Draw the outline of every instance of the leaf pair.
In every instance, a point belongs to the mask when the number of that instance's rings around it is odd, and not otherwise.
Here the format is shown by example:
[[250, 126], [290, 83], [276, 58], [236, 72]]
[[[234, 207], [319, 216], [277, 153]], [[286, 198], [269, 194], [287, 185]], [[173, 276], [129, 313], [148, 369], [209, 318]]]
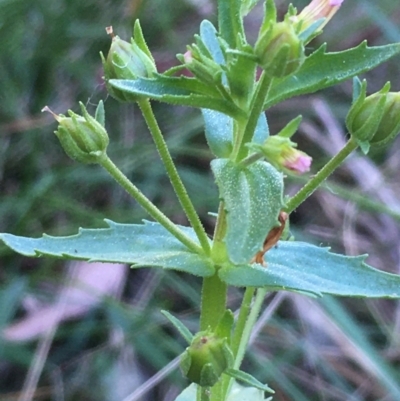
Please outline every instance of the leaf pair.
[[[330, 253], [328, 249], [301, 242], [281, 241], [276, 248], [270, 250], [266, 255], [267, 268], [255, 264], [227, 265], [219, 271], [220, 278], [230, 285], [243, 287], [247, 286], [266, 287], [272, 291], [283, 290], [305, 293], [316, 296], [327, 294], [346, 296], [400, 298], [400, 276], [380, 271], [365, 264], [365, 256], [351, 257]], [[159, 224], [147, 222], [141, 225], [131, 224], [119, 224], [106, 220], [110, 228], [102, 229], [81, 229], [79, 234], [67, 237], [54, 237], [45, 235], [41, 238], [31, 238], [15, 236], [10, 234], [0, 234], [0, 239], [13, 250], [27, 256], [51, 256], [66, 259], [126, 263], [138, 267], [151, 266], [182, 271], [204, 277], [213, 275], [215, 271], [211, 260], [191, 252]], [[194, 241], [196, 236], [191, 228], [181, 227]]]

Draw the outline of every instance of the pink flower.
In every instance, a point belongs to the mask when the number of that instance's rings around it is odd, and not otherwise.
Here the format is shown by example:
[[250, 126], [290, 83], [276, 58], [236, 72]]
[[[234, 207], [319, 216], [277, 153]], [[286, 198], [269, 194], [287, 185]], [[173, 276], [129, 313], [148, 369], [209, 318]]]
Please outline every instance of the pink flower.
[[308, 172], [310, 168], [312, 162], [312, 158], [305, 153], [298, 150], [292, 148], [290, 154], [286, 153], [284, 156], [283, 167], [297, 174], [302, 174]]
[[313, 159], [305, 153], [297, 149], [297, 144], [291, 141], [290, 138], [276, 134], [268, 137], [262, 145], [256, 145], [256, 149], [262, 153], [269, 163], [270, 163], [279, 170], [287, 173], [302, 174], [309, 171]]
[[303, 9], [293, 20], [298, 23], [301, 23], [301, 29], [303, 30], [310, 26], [311, 24], [320, 19], [325, 18], [325, 22], [318, 28], [321, 29], [325, 26], [338, 10], [342, 4], [344, 0], [312, 0], [310, 4]]

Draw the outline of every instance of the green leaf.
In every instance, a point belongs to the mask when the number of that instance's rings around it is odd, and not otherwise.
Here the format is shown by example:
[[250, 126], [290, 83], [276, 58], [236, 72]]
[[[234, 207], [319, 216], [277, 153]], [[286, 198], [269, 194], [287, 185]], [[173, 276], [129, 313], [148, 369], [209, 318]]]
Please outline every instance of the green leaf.
[[[240, 385], [234, 381], [230, 392], [228, 396], [226, 401], [267, 401], [264, 397], [264, 391], [253, 387], [245, 387]], [[197, 392], [198, 386], [193, 383], [190, 385], [179, 394], [175, 401], [196, 401]]]
[[204, 20], [200, 25], [200, 36], [207, 48], [215, 62], [221, 65], [225, 65], [225, 58], [220, 45], [217, 35], [217, 31], [213, 24], [207, 20]]
[[139, 78], [135, 80], [124, 80], [112, 79], [108, 83], [115, 88], [127, 93], [143, 96], [152, 99], [176, 105], [181, 105], [193, 107], [213, 109], [234, 117], [240, 116], [244, 116], [244, 112], [232, 102], [223, 98], [215, 88], [209, 85], [202, 84], [198, 79], [183, 77], [172, 77], [157, 75], [157, 78]]
[[191, 344], [193, 337], [192, 333], [189, 330], [182, 322], [166, 310], [161, 310], [161, 313], [169, 320], [182, 336], [186, 341], [189, 344]]
[[242, 0], [218, 0], [218, 21], [219, 31], [222, 38], [228, 43], [231, 48], [236, 49], [236, 41], [239, 34], [244, 38], [244, 33], [242, 21], [241, 16], [241, 4]]
[[214, 331], [216, 335], [220, 337], [221, 338], [227, 338], [227, 341], [229, 345], [231, 341], [232, 328], [234, 324], [234, 316], [231, 310], [227, 309], [223, 315], [218, 323], [218, 324]]
[[230, 368], [224, 372], [224, 373], [235, 379], [239, 380], [248, 385], [257, 389], [262, 390], [266, 392], [275, 393], [273, 389], [272, 389], [268, 386], [263, 384], [251, 375], [245, 372], [236, 369]]
[[95, 114], [95, 120], [101, 124], [104, 128], [105, 125], [105, 115], [104, 104], [102, 100], [100, 100], [96, 109]]
[[241, 10], [241, 14], [242, 16], [246, 16], [256, 5], [259, 1], [260, 0], [242, 0]]
[[264, 391], [253, 387], [245, 387], [240, 385], [235, 381], [234, 381], [229, 394], [226, 401], [266, 401], [264, 397]]
[[198, 386], [195, 384], [193, 383], [190, 385], [179, 394], [175, 401], [196, 401], [197, 394], [197, 390]]
[[262, 112], [257, 122], [253, 138], [252, 139], [252, 143], [261, 144], [263, 144], [266, 139], [268, 138], [269, 134], [269, 128], [265, 113], [263, 112]]
[[363, 42], [358, 46], [351, 49], [339, 52], [325, 53], [326, 45], [323, 45], [308, 57], [300, 69], [296, 74], [281, 80], [277, 80], [271, 87], [267, 101], [264, 105], [264, 110], [284, 100], [301, 94], [312, 93], [318, 90], [332, 86], [345, 81], [357, 75], [370, 70], [394, 56], [400, 53], [400, 43], [373, 47], [367, 47], [367, 42]]
[[233, 146], [233, 121], [231, 117], [217, 111], [208, 109], [201, 109], [205, 125], [205, 134], [208, 145], [212, 153], [216, 156], [222, 158], [226, 158], [230, 156]]
[[307, 293], [314, 295], [330, 294], [339, 296], [400, 298], [400, 276], [384, 272], [373, 268], [364, 263], [366, 256], [350, 257], [329, 252], [329, 248], [324, 248], [306, 243], [294, 241], [280, 241], [276, 247], [267, 252], [265, 256], [266, 266], [256, 265], [227, 266], [219, 271], [221, 279], [230, 285], [241, 286], [267, 287], [272, 291], [283, 290]]
[[[222, 113], [212, 110], [206, 109], [202, 109], [202, 113], [205, 125], [205, 136], [210, 149], [214, 155], [220, 158], [228, 158], [232, 152], [233, 146], [233, 122], [232, 118]], [[259, 144], [261, 144], [266, 140], [269, 135], [269, 129], [265, 113], [261, 113], [257, 123], [252, 142]]]
[[220, 195], [223, 200], [227, 214], [227, 231], [225, 239], [230, 260], [235, 264], [248, 263], [262, 247], [264, 241], [267, 235], [272, 228], [279, 225], [278, 220], [278, 215], [283, 205], [282, 197], [283, 187], [283, 179], [281, 174], [267, 162], [259, 161], [247, 167], [241, 167], [226, 159], [214, 159], [211, 165], [214, 174], [220, 191]]
[[[77, 235], [62, 237], [55, 237], [44, 234], [42, 238], [35, 238], [21, 237], [9, 234], [0, 234], [0, 239], [9, 247], [21, 254], [32, 257], [51, 256], [66, 259], [76, 259], [81, 260], [131, 264], [135, 267], [146, 267], [151, 266], [182, 271], [203, 277], [210, 276], [214, 273], [214, 267], [209, 259], [191, 252], [179, 241], [158, 223], [146, 221], [142, 225], [130, 224], [119, 224], [109, 220], [105, 220], [109, 227], [104, 229], [80, 229]], [[192, 228], [180, 226], [182, 230], [196, 242], [197, 238]]]

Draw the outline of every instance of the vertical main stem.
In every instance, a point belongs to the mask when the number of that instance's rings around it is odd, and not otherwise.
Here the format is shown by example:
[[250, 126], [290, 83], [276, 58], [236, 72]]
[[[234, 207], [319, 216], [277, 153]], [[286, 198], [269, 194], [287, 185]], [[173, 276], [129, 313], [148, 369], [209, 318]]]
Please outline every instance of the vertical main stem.
[[[209, 327], [214, 329], [225, 312], [226, 308], [227, 285], [219, 279], [218, 272], [216, 272], [214, 276], [204, 278], [203, 282], [201, 302], [200, 330], [205, 330]], [[211, 254], [216, 267], [225, 260], [226, 252], [225, 244], [223, 241], [226, 229], [226, 217], [224, 207], [224, 203], [220, 202], [218, 213], [217, 221], [215, 229]]]
[[200, 331], [210, 328], [214, 330], [225, 312], [226, 308], [227, 285], [220, 280], [218, 273], [214, 275], [203, 279], [201, 302]]
[[208, 237], [197, 213], [190, 199], [173, 161], [164, 138], [158, 125], [151, 107], [150, 101], [148, 99], [137, 102], [142, 112], [152, 136], [158, 151], [179, 201], [189, 221], [197, 236], [203, 250], [208, 255], [210, 252], [210, 246]]

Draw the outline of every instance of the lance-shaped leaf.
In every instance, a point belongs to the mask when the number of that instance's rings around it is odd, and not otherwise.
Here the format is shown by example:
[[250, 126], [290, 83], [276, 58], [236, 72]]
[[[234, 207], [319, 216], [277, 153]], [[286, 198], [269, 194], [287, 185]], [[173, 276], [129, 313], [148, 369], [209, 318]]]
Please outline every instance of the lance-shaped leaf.
[[[123, 263], [131, 264], [135, 267], [159, 267], [187, 272], [202, 277], [209, 276], [214, 273], [214, 268], [210, 260], [200, 255], [191, 252], [179, 241], [158, 223], [146, 221], [142, 224], [121, 224], [105, 220], [109, 227], [104, 229], [80, 229], [77, 235], [62, 237], [55, 237], [44, 234], [42, 238], [32, 238], [16, 236], [11, 234], [0, 234], [0, 239], [9, 247], [21, 254], [32, 257], [51, 256], [66, 259], [74, 259], [92, 261]], [[195, 242], [197, 237], [191, 228], [179, 226]]]
[[204, 20], [200, 26], [200, 34], [201, 38], [212, 56], [213, 60], [217, 63], [221, 65], [225, 65], [225, 58], [218, 39], [217, 35], [217, 31], [211, 22]]
[[259, 161], [247, 167], [240, 166], [227, 159], [214, 159], [211, 164], [227, 214], [227, 231], [225, 240], [230, 260], [235, 264], [248, 263], [256, 253], [260, 250], [267, 235], [272, 228], [279, 225], [278, 220], [278, 215], [283, 205], [282, 197], [283, 187], [282, 175], [267, 162]]
[[257, 265], [225, 266], [219, 273], [222, 280], [231, 285], [242, 286], [267, 287], [272, 290], [285, 290], [306, 293], [319, 296], [323, 294], [358, 297], [373, 297], [400, 298], [400, 275], [391, 274], [370, 267], [365, 262], [366, 255], [354, 257], [350, 257], [329, 252], [329, 248], [325, 248], [306, 243], [294, 241], [280, 241], [277, 247], [270, 250], [265, 255], [266, 266]]
[[244, 112], [232, 102], [222, 97], [215, 87], [204, 84], [194, 78], [182, 77], [172, 77], [164, 76], [159, 74], [154, 78], [140, 78], [133, 80], [125, 80], [113, 79], [109, 81], [110, 85], [124, 92], [141, 96], [171, 104], [200, 108], [207, 108], [219, 111], [233, 117], [244, 116]]
[[243, 24], [240, 11], [241, 11], [241, 0], [218, 0], [218, 24], [221, 37], [228, 43], [231, 48], [236, 48], [236, 41], [239, 35], [244, 36]]
[[394, 56], [400, 53], [400, 43], [373, 47], [367, 47], [367, 42], [362, 42], [360, 45], [352, 49], [339, 52], [325, 53], [326, 45], [323, 45], [308, 57], [298, 72], [294, 75], [281, 80], [277, 80], [271, 87], [267, 101], [264, 106], [264, 110], [284, 100], [297, 95], [311, 93], [337, 84], [345, 81], [357, 75], [370, 70]]

